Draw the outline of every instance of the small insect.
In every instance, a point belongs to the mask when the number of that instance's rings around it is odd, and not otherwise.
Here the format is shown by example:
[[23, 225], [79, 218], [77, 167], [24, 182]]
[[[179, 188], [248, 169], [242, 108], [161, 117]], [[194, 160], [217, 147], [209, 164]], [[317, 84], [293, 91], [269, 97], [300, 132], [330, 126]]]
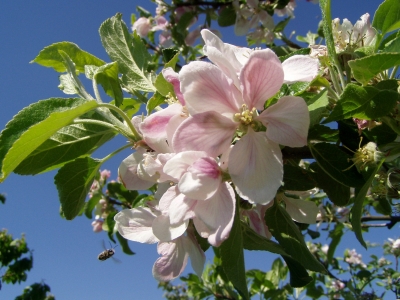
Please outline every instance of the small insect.
[[[114, 249], [119, 245], [116, 245], [116, 246], [109, 249], [106, 249], [98, 255], [98, 259], [102, 261], [104, 261], [110, 258], [115, 254], [115, 250]], [[105, 248], [104, 244], [104, 240], [103, 243], [103, 247]], [[110, 242], [110, 246], [111, 248], [111, 244]]]

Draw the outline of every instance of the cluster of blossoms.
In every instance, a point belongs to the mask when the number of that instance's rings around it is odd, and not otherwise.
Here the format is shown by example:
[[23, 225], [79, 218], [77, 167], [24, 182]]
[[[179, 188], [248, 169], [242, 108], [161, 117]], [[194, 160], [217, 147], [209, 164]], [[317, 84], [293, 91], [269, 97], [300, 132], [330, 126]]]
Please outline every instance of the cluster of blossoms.
[[213, 246], [217, 247], [228, 238], [232, 226], [236, 208], [236, 195], [254, 206], [251, 210], [241, 211], [241, 216], [249, 221], [249, 225], [260, 234], [271, 237], [264, 221], [265, 211], [273, 200], [285, 203], [289, 214], [297, 221], [305, 223], [315, 223], [318, 209], [314, 202], [297, 199], [295, 192], [277, 193], [283, 178], [283, 164], [280, 146], [299, 147], [306, 145], [309, 122], [309, 113], [305, 101], [300, 97], [284, 96], [265, 109], [265, 102], [279, 91], [283, 83], [312, 80], [318, 73], [318, 60], [307, 56], [294, 55], [282, 63], [271, 50], [253, 50], [224, 43], [209, 30], [202, 30], [201, 34], [205, 43], [204, 52], [213, 63], [198, 61], [192, 62], [182, 68], [179, 74], [168, 68], [163, 71], [164, 78], [173, 85], [177, 100], [166, 108], [143, 119], [135, 117], [132, 122], [144, 139], [135, 146], [136, 151], [122, 162], [119, 168], [119, 175], [126, 188], [132, 190], [145, 190], [157, 183], [156, 200], [147, 203], [146, 207], [135, 208], [121, 211], [115, 216], [116, 226], [120, 234], [127, 239], [143, 243], [158, 243], [158, 252], [161, 256], [153, 265], [153, 275], [157, 280], [168, 281], [180, 276], [190, 257], [193, 270], [201, 277], [205, 256], [195, 237], [195, 231]]
[[340, 25], [340, 19], [336, 18], [332, 21], [333, 29], [332, 31], [335, 43], [336, 50], [338, 53], [343, 51], [347, 51], [352, 52], [356, 49], [362, 47], [370, 46], [375, 44], [376, 37], [376, 31], [371, 25], [370, 21], [370, 17], [368, 13], [361, 16], [361, 20], [357, 21], [353, 26], [351, 22], [347, 19], [342, 20], [344, 21]]
[[362, 255], [357, 253], [358, 252], [354, 249], [353, 249], [349, 251], [347, 250], [345, 254], [346, 256], [345, 260], [348, 264], [353, 265], [358, 265], [364, 268], [366, 268], [366, 264], [362, 261]]

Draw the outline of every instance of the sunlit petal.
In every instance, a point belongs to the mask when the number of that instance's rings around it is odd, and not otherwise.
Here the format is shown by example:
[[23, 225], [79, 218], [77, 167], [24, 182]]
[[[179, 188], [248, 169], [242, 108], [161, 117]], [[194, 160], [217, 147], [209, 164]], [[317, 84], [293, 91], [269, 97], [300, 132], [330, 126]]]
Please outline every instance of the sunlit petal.
[[230, 146], [232, 138], [238, 124], [214, 111], [211, 111], [203, 113], [197, 114], [185, 120], [178, 128], [173, 139], [173, 147], [176, 152], [189, 151], [189, 150], [204, 151], [211, 157], [215, 157], [221, 154]]
[[281, 63], [275, 53], [268, 49], [263, 50], [257, 50], [251, 53], [249, 59], [243, 67], [240, 73], [240, 81], [243, 94], [243, 99], [250, 109], [254, 107], [262, 111], [265, 101], [267, 100], [278, 92], [282, 85], [284, 76]]
[[243, 198], [253, 203], [266, 204], [270, 202], [274, 197], [282, 182], [283, 172], [281, 153], [279, 146], [273, 142], [267, 140], [263, 132], [254, 132], [250, 127], [248, 133], [241, 138], [234, 146], [231, 151], [229, 159], [229, 173], [239, 195]]
[[319, 63], [318, 59], [314, 58], [304, 55], [294, 55], [284, 61], [282, 65], [284, 72], [284, 83], [291, 83], [300, 81], [303, 82], [310, 82], [315, 78], [318, 73], [319, 67]]
[[307, 138], [310, 121], [308, 108], [304, 100], [300, 97], [286, 96], [279, 99], [277, 103], [267, 108], [258, 118], [267, 128], [267, 137], [273, 141], [279, 144], [292, 147], [300, 147], [307, 144]]

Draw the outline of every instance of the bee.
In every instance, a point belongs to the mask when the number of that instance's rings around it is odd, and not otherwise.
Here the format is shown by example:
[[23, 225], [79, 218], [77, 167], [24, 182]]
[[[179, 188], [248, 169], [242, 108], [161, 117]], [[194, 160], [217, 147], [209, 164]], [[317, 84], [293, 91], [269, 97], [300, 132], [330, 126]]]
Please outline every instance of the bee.
[[[119, 245], [117, 245], [109, 249], [106, 249], [98, 255], [98, 259], [102, 261], [104, 261], [110, 258], [115, 254], [115, 250], [114, 249]], [[105, 249], [104, 243], [103, 241], [103, 246]], [[111, 247], [111, 243], [110, 242], [110, 247]]]

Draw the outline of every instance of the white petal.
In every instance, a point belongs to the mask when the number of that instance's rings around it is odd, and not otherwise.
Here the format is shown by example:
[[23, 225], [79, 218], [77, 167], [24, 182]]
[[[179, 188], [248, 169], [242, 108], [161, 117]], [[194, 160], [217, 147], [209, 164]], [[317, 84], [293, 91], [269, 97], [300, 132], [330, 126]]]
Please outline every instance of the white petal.
[[162, 110], [152, 114], [143, 121], [140, 125], [140, 129], [143, 134], [143, 137], [146, 143], [154, 150], [161, 153], [172, 152], [169, 146], [169, 141], [167, 141], [167, 126], [171, 118], [182, 113], [182, 108], [181, 104], [175, 103]]
[[248, 60], [240, 72], [240, 82], [244, 101], [250, 109], [254, 107], [259, 110], [263, 109], [265, 101], [277, 93], [283, 84], [283, 79], [284, 75], [281, 63], [275, 53], [269, 49], [257, 50], [252, 52]]
[[[206, 227], [202, 227], [199, 231], [207, 231], [208, 242], [212, 245], [218, 247], [222, 242], [228, 238], [233, 222], [235, 207], [235, 197], [234, 192], [230, 185], [226, 183], [223, 183], [216, 194], [211, 198], [205, 201], [198, 201], [195, 210], [196, 217], [202, 221]], [[195, 221], [195, 225], [197, 229], [197, 224]]]
[[270, 202], [275, 196], [278, 189], [281, 185], [283, 176], [282, 155], [279, 146], [272, 141], [268, 141], [263, 132], [254, 132], [250, 127], [248, 133], [241, 138], [234, 146], [230, 153], [228, 170], [238, 193], [241, 197], [253, 203], [266, 204]]
[[189, 221], [184, 221], [180, 223], [174, 225], [170, 224], [170, 220], [168, 215], [161, 215], [154, 219], [154, 220], [152, 224], [152, 227], [154, 235], [162, 242], [172, 241], [173, 240], [183, 235], [188, 225]]
[[180, 238], [171, 242], [159, 243], [157, 249], [161, 257], [157, 259], [153, 266], [153, 274], [154, 278], [160, 281], [168, 281], [172, 280], [176, 278], [182, 273], [186, 266], [189, 254], [185, 250], [183, 239]]
[[209, 198], [214, 195], [218, 188], [221, 182], [221, 172], [216, 162], [213, 158], [206, 157], [197, 160], [192, 166], [188, 168], [188, 172], [183, 175], [178, 184], [180, 192], [184, 194], [188, 197], [197, 200], [205, 200]]
[[211, 111], [203, 113], [197, 114], [185, 120], [178, 128], [172, 141], [174, 150], [178, 152], [193, 150], [198, 151], [205, 151], [210, 157], [215, 157], [227, 150], [230, 146], [232, 138], [238, 125], [238, 124], [216, 112]]
[[192, 233], [193, 229], [191, 230], [190, 231], [188, 227], [188, 238], [184, 240], [185, 244], [185, 248], [189, 255], [191, 261], [191, 265], [194, 271], [195, 271], [199, 278], [201, 278], [205, 262], [205, 255], [198, 243], [194, 235], [194, 233]]
[[212, 64], [204, 62], [192, 62], [183, 67], [179, 74], [179, 78], [181, 82], [181, 90], [185, 98], [187, 109], [191, 115], [207, 111], [215, 111], [221, 113], [228, 113], [233, 114], [239, 111], [241, 103], [241, 96], [239, 92], [232, 82], [219, 68]]
[[194, 211], [194, 209], [197, 203], [197, 201], [184, 196], [183, 194], [179, 194], [181, 195], [177, 197], [171, 203], [169, 211], [170, 221], [172, 225], [178, 224], [183, 222], [195, 216]]
[[180, 152], [166, 162], [163, 169], [165, 173], [172, 177], [177, 181], [179, 181], [184, 173], [186, 173], [188, 168], [196, 161], [200, 158], [208, 156], [204, 151], [183, 151], [185, 152]]
[[303, 82], [309, 82], [313, 80], [317, 76], [319, 68], [319, 63], [318, 59], [303, 55], [294, 55], [285, 60], [282, 65], [284, 72], [284, 83], [291, 83], [300, 81]]
[[129, 190], [146, 190], [151, 187], [155, 183], [157, 179], [155, 177], [154, 179], [149, 176], [144, 179], [138, 176], [138, 164], [142, 161], [143, 157], [143, 153], [136, 152], [124, 159], [121, 163], [119, 167], [118, 172], [120, 178], [125, 187]]
[[300, 147], [307, 144], [307, 138], [310, 121], [308, 108], [304, 100], [300, 97], [286, 96], [279, 99], [277, 103], [267, 108], [258, 118], [267, 128], [267, 137], [273, 141], [279, 144], [291, 147]]
[[316, 223], [316, 218], [319, 211], [317, 205], [313, 202], [300, 199], [296, 199], [288, 197], [283, 197], [286, 205], [286, 209], [289, 214], [296, 222], [308, 224], [312, 224]]
[[138, 207], [140, 208], [122, 210], [113, 217], [116, 222], [116, 227], [119, 233], [126, 239], [142, 243], [148, 243], [150, 244], [158, 242], [157, 238], [153, 233], [152, 228], [152, 224], [156, 216], [149, 208]]

